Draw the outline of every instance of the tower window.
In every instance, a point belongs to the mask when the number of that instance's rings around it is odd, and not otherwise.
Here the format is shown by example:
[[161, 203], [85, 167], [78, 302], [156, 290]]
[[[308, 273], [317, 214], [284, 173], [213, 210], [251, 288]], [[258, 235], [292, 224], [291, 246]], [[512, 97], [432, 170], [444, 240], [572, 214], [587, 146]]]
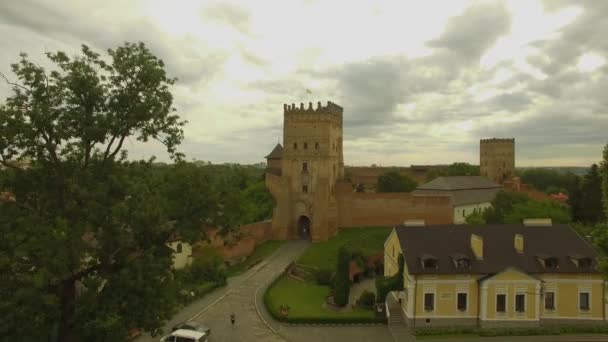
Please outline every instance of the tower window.
[[303, 162], [302, 165], [302, 170], [303, 172], [307, 172], [308, 170], [308, 166], [307, 162]]
[[308, 193], [308, 187], [307, 185], [303, 185], [302, 188], [302, 192], [304, 193]]
[[307, 143], [305, 142], [303, 146], [304, 149], [307, 149], [308, 147]]
[[317, 141], [315, 144], [315, 149], [318, 150], [319, 150], [319, 144]]
[[293, 144], [293, 148], [294, 150], [298, 148], [298, 145], [295, 141]]

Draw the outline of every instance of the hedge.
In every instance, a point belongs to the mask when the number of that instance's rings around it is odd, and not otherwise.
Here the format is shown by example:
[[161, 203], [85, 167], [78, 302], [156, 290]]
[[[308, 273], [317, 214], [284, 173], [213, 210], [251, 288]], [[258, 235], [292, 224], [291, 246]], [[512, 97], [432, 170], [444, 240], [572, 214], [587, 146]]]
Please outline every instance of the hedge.
[[451, 335], [476, 335], [485, 337], [500, 336], [519, 336], [542, 335], [580, 334], [581, 333], [596, 333], [603, 334], [608, 333], [608, 325], [568, 325], [564, 326], [548, 327], [526, 328], [487, 328], [487, 329], [475, 327], [443, 328], [415, 328], [415, 336], [428, 336]]

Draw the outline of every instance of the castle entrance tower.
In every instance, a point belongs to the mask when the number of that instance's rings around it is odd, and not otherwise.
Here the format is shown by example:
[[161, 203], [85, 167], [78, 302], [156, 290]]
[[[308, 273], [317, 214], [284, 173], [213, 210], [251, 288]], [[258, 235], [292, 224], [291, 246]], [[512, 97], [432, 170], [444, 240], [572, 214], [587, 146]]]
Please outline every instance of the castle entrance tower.
[[331, 102], [324, 107], [319, 101], [314, 109], [312, 102], [305, 106], [302, 102], [298, 108], [295, 104], [284, 106], [283, 146], [281, 156], [281, 165], [280, 176], [274, 175], [266, 177], [266, 182], [277, 203], [273, 213], [273, 231], [276, 238], [296, 239], [301, 238], [316, 241], [324, 241], [337, 233], [337, 218], [338, 218], [335, 187], [337, 180], [343, 178], [344, 172], [342, 146], [343, 108]]
[[481, 175], [499, 184], [503, 184], [504, 180], [509, 180], [515, 176], [515, 145], [514, 138], [501, 139], [494, 138], [490, 139], [480, 139], [480, 171]]

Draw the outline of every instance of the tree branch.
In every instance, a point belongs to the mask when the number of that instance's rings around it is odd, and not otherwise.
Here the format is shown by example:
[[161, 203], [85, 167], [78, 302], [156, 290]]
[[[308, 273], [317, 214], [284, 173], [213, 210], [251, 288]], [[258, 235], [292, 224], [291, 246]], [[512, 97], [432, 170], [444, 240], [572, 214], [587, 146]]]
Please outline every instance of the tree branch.
[[31, 91], [30, 89], [22, 85], [16, 83], [10, 82], [8, 78], [2, 73], [0, 73], [0, 77], [1, 77], [5, 80], [7, 84], [14, 86], [19, 87], [29, 92]]

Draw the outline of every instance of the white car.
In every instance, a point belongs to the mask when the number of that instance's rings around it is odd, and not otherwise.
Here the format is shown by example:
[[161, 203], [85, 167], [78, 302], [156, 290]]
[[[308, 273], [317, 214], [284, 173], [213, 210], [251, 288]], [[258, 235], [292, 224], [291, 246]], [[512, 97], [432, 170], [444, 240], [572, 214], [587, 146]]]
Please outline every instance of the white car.
[[206, 333], [192, 330], [178, 329], [171, 334], [160, 339], [161, 342], [204, 342], [208, 341], [208, 336]]

